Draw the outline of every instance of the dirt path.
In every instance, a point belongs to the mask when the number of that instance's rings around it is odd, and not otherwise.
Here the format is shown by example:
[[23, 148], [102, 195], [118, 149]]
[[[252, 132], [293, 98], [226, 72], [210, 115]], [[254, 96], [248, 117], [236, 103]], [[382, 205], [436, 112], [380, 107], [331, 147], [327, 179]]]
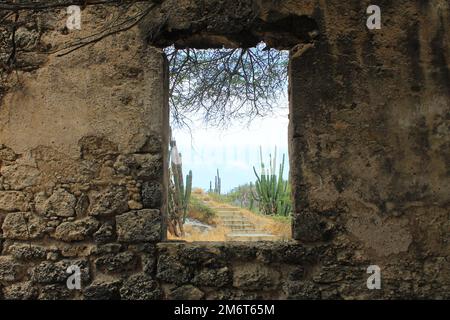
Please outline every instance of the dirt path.
[[209, 202], [211, 201], [204, 201], [204, 203], [216, 212], [221, 224], [231, 231], [226, 234], [226, 241], [275, 241], [279, 240], [279, 237], [265, 231], [250, 219], [240, 208], [229, 205], [225, 205]]
[[289, 218], [271, 217], [257, 214], [244, 208], [237, 207], [214, 199], [207, 194], [202, 192], [196, 192], [193, 196], [205, 206], [211, 209], [215, 212], [214, 223], [205, 222], [197, 216], [198, 212], [189, 217], [190, 221], [184, 225], [186, 234], [184, 238], [176, 238], [169, 234], [167, 239], [182, 240], [189, 242], [226, 241], [287, 241], [291, 239], [291, 222]]

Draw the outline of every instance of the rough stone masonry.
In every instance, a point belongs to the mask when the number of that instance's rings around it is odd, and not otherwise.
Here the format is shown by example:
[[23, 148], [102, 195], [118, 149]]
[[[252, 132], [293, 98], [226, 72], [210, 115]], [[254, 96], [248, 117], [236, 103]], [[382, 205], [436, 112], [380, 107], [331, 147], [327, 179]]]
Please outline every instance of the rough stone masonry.
[[[60, 57], [52, 52], [53, 47], [92, 33], [116, 12], [110, 6], [88, 6], [83, 12], [83, 29], [77, 33], [65, 30], [65, 10], [54, 10], [20, 15], [16, 34], [16, 71], [2, 78], [0, 94], [0, 299], [349, 299], [450, 298], [450, 22], [448, 1], [377, 1], [382, 10], [382, 29], [368, 30], [365, 23], [369, 1], [213, 0], [159, 0], [155, 10], [136, 27]], [[166, 60], [160, 48], [169, 45], [200, 48], [253, 46], [261, 40], [276, 48], [292, 50], [289, 72], [290, 126], [289, 140], [291, 177], [295, 207], [293, 241], [280, 243], [186, 243], [165, 241], [165, 200], [167, 193], [168, 103], [168, 78]], [[80, 268], [83, 283], [80, 290], [67, 290], [67, 268], [74, 264]], [[381, 267], [382, 288], [370, 291], [366, 284], [370, 264]], [[0, 57], [7, 55], [8, 30], [1, 31]]]

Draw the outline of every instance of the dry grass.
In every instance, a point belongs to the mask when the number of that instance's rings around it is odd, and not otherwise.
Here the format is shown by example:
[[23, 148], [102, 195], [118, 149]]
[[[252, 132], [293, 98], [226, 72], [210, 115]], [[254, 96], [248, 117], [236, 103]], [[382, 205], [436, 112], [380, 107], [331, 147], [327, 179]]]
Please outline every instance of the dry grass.
[[[291, 222], [289, 218], [284, 221], [277, 220], [269, 216], [265, 216], [260, 214], [255, 213], [249, 210], [243, 208], [239, 208], [240, 212], [246, 217], [256, 226], [256, 228], [268, 233], [278, 236], [281, 241], [288, 240], [292, 238], [292, 233]], [[213, 205], [219, 205], [224, 207], [237, 208], [231, 205], [222, 203], [218, 203], [214, 201], [209, 201]]]
[[[254, 213], [249, 210], [241, 208], [238, 208], [243, 215], [249, 219], [259, 230], [275, 235], [282, 241], [291, 239], [291, 223], [290, 219], [279, 219]], [[216, 226], [208, 232], [200, 232], [191, 226], [187, 225], [185, 227], [186, 236], [182, 238], [177, 238], [169, 234], [168, 235], [168, 240], [184, 240], [188, 242], [222, 241], [226, 241], [226, 234], [232, 232], [219, 224], [217, 218], [212, 218], [209, 224]], [[228, 204], [216, 201], [210, 197], [201, 189], [195, 188], [193, 192], [196, 198], [205, 202], [208, 206], [215, 207], [220, 206], [222, 207], [237, 208]], [[189, 216], [195, 218], [196, 213], [192, 212]]]
[[193, 188], [192, 193], [193, 194], [200, 195], [204, 195], [204, 190], [200, 188]]
[[226, 234], [230, 233], [230, 230], [222, 226], [220, 226], [213, 228], [208, 232], [200, 232], [191, 226], [187, 225], [184, 227], [186, 235], [184, 236], [186, 237], [178, 238], [168, 233], [168, 240], [183, 240], [189, 242], [212, 242], [210, 241], [221, 242], [226, 241]]
[[278, 236], [282, 240], [288, 240], [292, 238], [291, 229], [291, 225], [290, 220], [283, 221], [279, 221], [269, 217], [257, 214], [245, 209], [240, 209], [242, 214], [248, 218], [256, 227], [268, 233]]
[[189, 209], [188, 216], [189, 218], [197, 220], [201, 222], [212, 226], [216, 226], [217, 224], [215, 211], [201, 201], [198, 194], [194, 194], [191, 199], [191, 203], [189, 205]]

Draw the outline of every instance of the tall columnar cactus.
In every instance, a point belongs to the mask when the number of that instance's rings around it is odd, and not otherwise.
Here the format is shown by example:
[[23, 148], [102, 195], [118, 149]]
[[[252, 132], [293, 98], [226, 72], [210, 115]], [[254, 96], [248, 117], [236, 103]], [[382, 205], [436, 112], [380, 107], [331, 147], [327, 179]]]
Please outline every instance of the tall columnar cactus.
[[182, 236], [184, 234], [183, 225], [185, 223], [192, 190], [192, 170], [186, 177], [186, 184], [183, 179], [182, 158], [182, 154], [178, 152], [175, 141], [171, 141], [171, 154], [170, 185], [171, 185], [169, 195], [169, 212], [173, 231], [177, 236], [177, 224]]
[[290, 214], [291, 206], [289, 184], [288, 180], [283, 180], [284, 167], [285, 161], [285, 156], [283, 153], [282, 161], [279, 167], [278, 176], [276, 174], [276, 165], [277, 151], [276, 146], [273, 160], [271, 153], [269, 156], [269, 167], [267, 170], [263, 161], [262, 150], [260, 146], [261, 171], [259, 176], [254, 166], [253, 168], [257, 179], [255, 185], [256, 195], [253, 191], [253, 197], [258, 203], [261, 212], [267, 215], [279, 215], [286, 216]]
[[215, 184], [214, 193], [215, 193], [220, 195], [221, 193], [221, 180], [219, 172], [219, 169], [217, 169], [217, 175], [215, 177]]

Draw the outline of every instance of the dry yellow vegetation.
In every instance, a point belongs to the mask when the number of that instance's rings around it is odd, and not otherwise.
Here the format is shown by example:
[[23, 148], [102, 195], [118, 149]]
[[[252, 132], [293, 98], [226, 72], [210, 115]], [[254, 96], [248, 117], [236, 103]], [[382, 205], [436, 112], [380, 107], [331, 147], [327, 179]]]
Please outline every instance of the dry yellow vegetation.
[[218, 226], [213, 228], [207, 232], [201, 232], [189, 225], [185, 225], [185, 237], [179, 238], [172, 236], [169, 232], [168, 237], [169, 240], [183, 240], [189, 242], [221, 242], [226, 241], [226, 235], [231, 231], [223, 226]]
[[[279, 240], [283, 241], [291, 239], [291, 226], [290, 219], [278, 219], [271, 217], [258, 214], [246, 209], [240, 208], [221, 202], [215, 200], [210, 197], [201, 189], [197, 188], [193, 190], [193, 197], [204, 202], [209, 208], [220, 207], [224, 207], [233, 208], [239, 210], [257, 229], [270, 234], [276, 235]], [[226, 241], [226, 235], [231, 232], [229, 229], [223, 226], [218, 218], [213, 218], [208, 223], [213, 227], [211, 230], [202, 232], [190, 225], [185, 225], [185, 230], [186, 236], [182, 238], [177, 238], [169, 234], [168, 235], [168, 240], [183, 240], [188, 242], [221, 241]], [[196, 220], [198, 212], [193, 212], [188, 215]]]
[[291, 239], [292, 236], [291, 231], [291, 224], [290, 219], [285, 221], [278, 221], [273, 218], [255, 213], [245, 209], [240, 208], [240, 212], [249, 219], [251, 223], [252, 223], [259, 229], [268, 233], [278, 236], [280, 241], [281, 240], [283, 241]]

